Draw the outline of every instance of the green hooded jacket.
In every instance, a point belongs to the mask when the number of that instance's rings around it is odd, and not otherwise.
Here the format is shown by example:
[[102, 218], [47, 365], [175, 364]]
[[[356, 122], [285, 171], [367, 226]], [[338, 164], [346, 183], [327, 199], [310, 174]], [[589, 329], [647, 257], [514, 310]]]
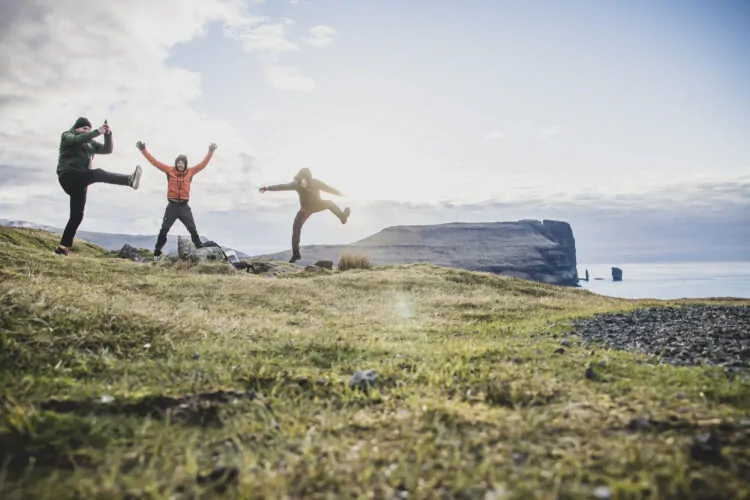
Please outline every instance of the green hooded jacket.
[[87, 133], [77, 134], [73, 128], [62, 133], [59, 150], [59, 156], [57, 168], [57, 174], [58, 176], [68, 171], [75, 170], [87, 170], [91, 168], [91, 162], [95, 154], [110, 154], [113, 150], [112, 134], [105, 134], [103, 144], [92, 139], [101, 135], [97, 128]]

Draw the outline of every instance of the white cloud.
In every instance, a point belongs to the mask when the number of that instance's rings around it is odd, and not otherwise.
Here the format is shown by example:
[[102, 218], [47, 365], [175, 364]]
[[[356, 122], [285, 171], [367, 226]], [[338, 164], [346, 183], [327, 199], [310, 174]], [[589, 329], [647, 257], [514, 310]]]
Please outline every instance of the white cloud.
[[[192, 196], [196, 204], [216, 203], [219, 209], [262, 202], [242, 171], [247, 155], [258, 156], [244, 134], [218, 118], [195, 112], [194, 103], [202, 94], [202, 75], [166, 64], [172, 47], [202, 36], [208, 23], [218, 21], [232, 28], [240, 28], [238, 41], [250, 52], [267, 61], [282, 53], [300, 49], [285, 38], [291, 19], [276, 24], [251, 12], [244, 0], [203, 0], [199, 2], [134, 0], [127, 4], [91, 3], [80, 1], [39, 0], [32, 6], [26, 4], [16, 9], [12, 26], [7, 26], [8, 19], [0, 20], [4, 40], [0, 49], [0, 164], [25, 172], [26, 184], [0, 184], [0, 200], [30, 209], [32, 200], [45, 195], [54, 206], [52, 224], [64, 224], [67, 217], [67, 197], [58, 185], [55, 173], [60, 134], [80, 116], [87, 116], [96, 127], [107, 117], [114, 133], [114, 153], [95, 158], [95, 167], [121, 173], [130, 173], [137, 162], [145, 167], [139, 192], [117, 186], [96, 185], [91, 188], [85, 219], [90, 222], [106, 210], [123, 211], [133, 220], [160, 217], [166, 198], [166, 183], [162, 174], [148, 164], [135, 147], [135, 142], [142, 139], [157, 158], [170, 164], [177, 154], [184, 153], [194, 165], [206, 154], [208, 144], [214, 141], [220, 146], [208, 168], [195, 179]], [[294, 90], [312, 90], [316, 84], [291, 67], [267, 65], [266, 78], [273, 85]]]
[[301, 75], [301, 72], [296, 68], [288, 66], [267, 66], [264, 70], [265, 78], [268, 83], [280, 89], [295, 91], [311, 91], [315, 89], [316, 85], [314, 81]]
[[333, 37], [337, 32], [336, 30], [324, 25], [317, 25], [309, 29], [310, 37], [306, 37], [305, 40], [309, 45], [320, 48], [327, 47], [333, 45]]
[[257, 110], [252, 113], [251, 118], [256, 121], [267, 121], [276, 120], [282, 118], [286, 116], [283, 112], [279, 111], [269, 110]]
[[265, 18], [259, 19], [240, 19], [236, 21], [230, 21], [224, 28], [225, 35], [238, 41], [245, 50], [255, 55], [264, 62], [271, 63], [277, 62], [281, 53], [288, 52], [302, 52], [298, 45], [287, 39], [287, 29], [294, 25], [294, 21], [288, 18], [279, 23], [268, 23], [260, 24]]
[[544, 128], [541, 133], [543, 138], [547, 139], [568, 134], [571, 132], [569, 128], [560, 125], [556, 125], [550, 127]]
[[502, 139], [506, 136], [505, 135], [502, 131], [496, 130], [498, 131], [495, 131], [484, 134], [483, 139], [486, 140], [497, 140]]

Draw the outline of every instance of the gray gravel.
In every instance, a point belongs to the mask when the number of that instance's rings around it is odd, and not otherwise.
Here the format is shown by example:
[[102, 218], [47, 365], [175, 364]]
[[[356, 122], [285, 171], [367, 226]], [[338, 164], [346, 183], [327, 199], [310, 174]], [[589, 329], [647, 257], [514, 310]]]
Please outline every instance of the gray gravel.
[[601, 344], [609, 348], [627, 350], [660, 356], [663, 362], [679, 365], [697, 366], [716, 365], [742, 369], [750, 367], [750, 306], [706, 305], [689, 305], [680, 308], [662, 307], [652, 307], [624, 313], [600, 314], [574, 323], [574, 333], [580, 336], [582, 340]]

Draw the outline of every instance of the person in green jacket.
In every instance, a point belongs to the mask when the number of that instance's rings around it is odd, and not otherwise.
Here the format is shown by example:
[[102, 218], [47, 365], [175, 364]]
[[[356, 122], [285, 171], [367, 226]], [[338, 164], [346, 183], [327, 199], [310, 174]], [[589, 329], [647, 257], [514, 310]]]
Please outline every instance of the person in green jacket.
[[302, 258], [299, 247], [302, 227], [308, 218], [313, 214], [324, 210], [328, 210], [338, 217], [342, 224], [346, 224], [351, 210], [347, 207], [342, 211], [333, 201], [321, 199], [320, 190], [337, 195], [343, 195], [340, 191], [313, 177], [309, 168], [302, 168], [295, 176], [292, 183], [267, 186], [263, 186], [259, 190], [261, 194], [267, 191], [296, 191], [300, 201], [300, 208], [296, 215], [293, 225], [292, 244], [292, 250], [293, 254], [289, 262], [293, 263]]
[[[79, 117], [71, 128], [61, 134], [57, 172], [59, 184], [70, 198], [70, 215], [55, 254], [67, 256], [77, 230], [83, 219], [88, 186], [94, 183], [103, 183], [116, 185], [129, 186], [135, 190], [138, 189], [142, 169], [138, 164], [131, 175], [112, 173], [104, 170], [91, 168], [94, 156], [113, 153], [112, 131], [106, 120], [98, 129], [92, 130], [91, 122], [86, 117]], [[104, 143], [92, 140], [100, 135], [104, 135]]]

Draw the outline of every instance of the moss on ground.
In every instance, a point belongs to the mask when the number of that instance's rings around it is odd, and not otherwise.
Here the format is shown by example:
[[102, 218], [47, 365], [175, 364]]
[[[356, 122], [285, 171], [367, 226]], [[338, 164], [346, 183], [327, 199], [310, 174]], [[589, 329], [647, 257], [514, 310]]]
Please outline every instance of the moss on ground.
[[[572, 289], [429, 265], [391, 266], [364, 271], [288, 274], [292, 279], [272, 279], [263, 274], [203, 272], [196, 268], [99, 258], [107, 252], [87, 244], [66, 259], [51, 255], [56, 239], [42, 232], [0, 228], [0, 497], [5, 498], [143, 498], [331, 498], [455, 498], [588, 498], [607, 487], [613, 498], [749, 498], [750, 490], [749, 434], [750, 382], [726, 377], [721, 369], [661, 366], [645, 355], [583, 348], [573, 336], [561, 354], [559, 348], [572, 318], [657, 304], [680, 305], [676, 302], [620, 300]], [[709, 432], [722, 438], [722, 455], [695, 452], [694, 437]], [[356, 390], [346, 383], [356, 371], [374, 368], [379, 381], [368, 390]]]

